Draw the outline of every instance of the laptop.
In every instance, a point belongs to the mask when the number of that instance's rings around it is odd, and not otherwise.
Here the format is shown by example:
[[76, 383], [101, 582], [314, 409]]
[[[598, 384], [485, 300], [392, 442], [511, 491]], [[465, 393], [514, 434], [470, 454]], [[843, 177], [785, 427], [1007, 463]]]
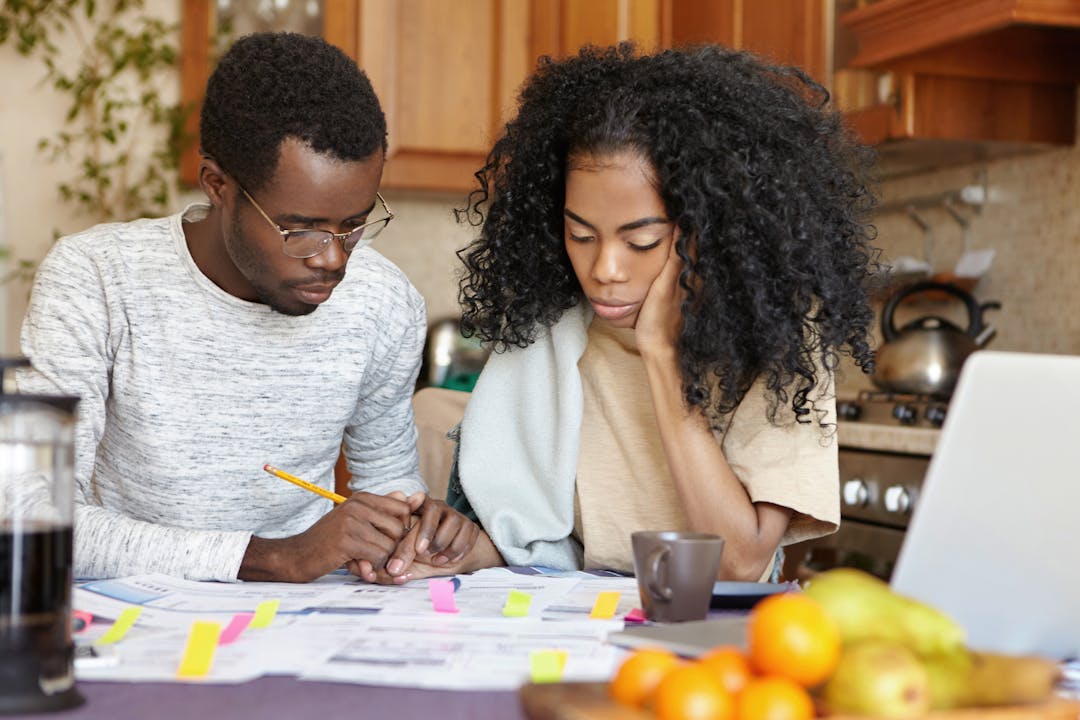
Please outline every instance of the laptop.
[[1014, 653], [1035, 653], [1059, 659], [1080, 656], [1080, 356], [978, 351], [965, 362], [890, 582], [895, 591], [928, 603], [951, 616], [967, 630], [969, 647], [980, 650]]

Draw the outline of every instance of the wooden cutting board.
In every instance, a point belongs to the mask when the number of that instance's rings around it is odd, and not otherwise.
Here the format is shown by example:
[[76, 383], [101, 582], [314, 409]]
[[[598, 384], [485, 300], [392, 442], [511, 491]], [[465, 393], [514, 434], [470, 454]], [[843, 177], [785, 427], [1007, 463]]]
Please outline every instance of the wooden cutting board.
[[[528, 684], [519, 691], [523, 708], [529, 720], [656, 720], [651, 713], [618, 705], [607, 696], [607, 683], [554, 683], [550, 684]], [[1080, 701], [1055, 698], [1043, 703], [1032, 705], [985, 708], [971, 708], [949, 711], [940, 711], [929, 714], [926, 720], [1078, 720], [1080, 716]], [[830, 720], [868, 720], [866, 716], [859, 718], [835, 715]]]

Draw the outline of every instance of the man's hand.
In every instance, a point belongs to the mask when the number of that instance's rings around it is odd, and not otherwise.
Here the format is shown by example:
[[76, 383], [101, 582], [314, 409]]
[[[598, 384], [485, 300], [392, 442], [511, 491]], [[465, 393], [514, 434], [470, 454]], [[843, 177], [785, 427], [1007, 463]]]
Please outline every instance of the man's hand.
[[[477, 525], [442, 501], [418, 493], [408, 498], [407, 503], [415, 508], [412, 528], [399, 544], [385, 565], [385, 575], [392, 577], [403, 577], [409, 574], [415, 559], [435, 570], [426, 575], [438, 574], [441, 568], [448, 568], [462, 560], [472, 550], [481, 531]], [[377, 564], [361, 560], [349, 566], [350, 571], [370, 582], [376, 582], [377, 571], [381, 569]]]
[[238, 577], [243, 580], [308, 582], [350, 563], [362, 560], [372, 568], [382, 569], [408, 532], [416, 502], [411, 503], [400, 493], [384, 496], [363, 492], [353, 494], [347, 501], [337, 506], [302, 533], [288, 538], [272, 539], [252, 537], [242, 562]]
[[[359, 561], [347, 564], [350, 571], [369, 582], [388, 585], [400, 585], [410, 581], [431, 577], [473, 572], [482, 568], [506, 565], [504, 560], [486, 532], [479, 530], [475, 545], [461, 559], [436, 566], [417, 556], [407, 568], [398, 575], [390, 575], [386, 569], [374, 569], [365, 561]], [[419, 534], [419, 524], [415, 524], [410, 534], [401, 542], [405, 546]]]

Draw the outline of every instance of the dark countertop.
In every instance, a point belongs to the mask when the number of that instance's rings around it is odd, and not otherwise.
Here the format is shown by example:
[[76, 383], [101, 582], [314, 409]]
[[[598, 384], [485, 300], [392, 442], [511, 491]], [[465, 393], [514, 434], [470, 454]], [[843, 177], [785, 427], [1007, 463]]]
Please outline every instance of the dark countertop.
[[278, 676], [261, 678], [238, 685], [153, 683], [78, 682], [78, 690], [87, 701], [78, 708], [58, 713], [10, 716], [4, 718], [75, 720], [177, 719], [218, 720], [273, 720], [279, 718], [313, 718], [326, 720], [372, 718], [460, 720], [525, 720], [517, 692], [438, 691], [322, 682], [300, 681], [293, 677]]

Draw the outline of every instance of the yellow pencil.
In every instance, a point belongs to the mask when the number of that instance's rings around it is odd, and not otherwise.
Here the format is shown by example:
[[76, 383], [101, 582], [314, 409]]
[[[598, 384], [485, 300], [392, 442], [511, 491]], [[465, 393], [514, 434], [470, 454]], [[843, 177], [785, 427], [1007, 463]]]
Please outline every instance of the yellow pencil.
[[347, 498], [341, 495], [318, 486], [281, 470], [268, 464], [265, 464], [263, 470], [269, 473], [333, 501], [334, 503], [339, 504], [345, 502]]

